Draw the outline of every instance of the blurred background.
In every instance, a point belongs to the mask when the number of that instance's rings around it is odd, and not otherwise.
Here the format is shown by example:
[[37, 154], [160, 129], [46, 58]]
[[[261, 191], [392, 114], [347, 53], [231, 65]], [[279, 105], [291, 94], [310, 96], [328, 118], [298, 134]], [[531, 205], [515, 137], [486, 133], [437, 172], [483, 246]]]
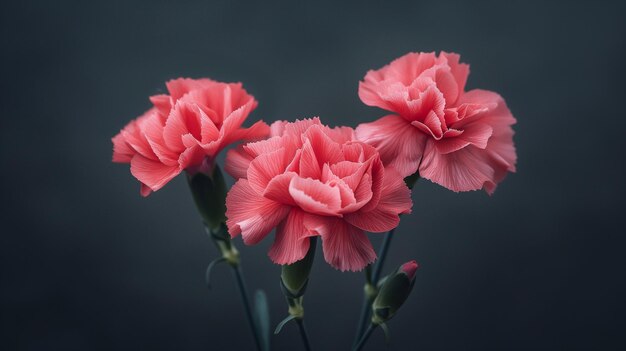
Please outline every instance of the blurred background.
[[[216, 267], [212, 291], [204, 287], [204, 268], [218, 253], [204, 232], [183, 176], [144, 199], [127, 165], [111, 164], [111, 136], [150, 106], [148, 96], [165, 91], [164, 81], [183, 76], [241, 82], [261, 103], [247, 122], [320, 116], [329, 125], [353, 125], [381, 117], [384, 111], [361, 104], [356, 87], [368, 69], [378, 68], [409, 51], [454, 51], [472, 66], [468, 86], [500, 92], [517, 118], [518, 173], [510, 175], [491, 198], [483, 192], [457, 194], [424, 180], [414, 190], [413, 214], [404, 218], [393, 243], [385, 272], [412, 258], [421, 263], [414, 292], [390, 325], [392, 336], [389, 350], [625, 349], [626, 297], [624, 216], [626, 123], [624, 112], [626, 46], [625, 2], [613, 1], [423, 1], [391, 2], [290, 1], [286, 2], [182, 1], [6, 1], [0, 5], [1, 49], [1, 121], [0, 349], [10, 350], [253, 350], [253, 341], [228, 267]], [[363, 276], [359, 273], [341, 273], [324, 264], [320, 249], [306, 297], [307, 321], [315, 350], [348, 350], [361, 304]], [[250, 288], [263, 288], [269, 295], [274, 326], [288, 313], [279, 288], [279, 268], [265, 256], [271, 239], [256, 247], [246, 247], [237, 239]], [[288, 325], [272, 341], [275, 350], [299, 350], [301, 346], [296, 325]], [[384, 350], [383, 333], [376, 331], [365, 349]], [[369, 235], [378, 246], [381, 235]]]

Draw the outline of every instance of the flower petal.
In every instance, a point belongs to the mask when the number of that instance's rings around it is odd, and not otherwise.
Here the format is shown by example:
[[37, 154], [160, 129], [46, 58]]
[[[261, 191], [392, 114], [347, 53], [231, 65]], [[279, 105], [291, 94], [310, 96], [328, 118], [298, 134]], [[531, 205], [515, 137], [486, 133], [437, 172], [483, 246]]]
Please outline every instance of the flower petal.
[[322, 168], [313, 148], [309, 140], [305, 140], [301, 150], [299, 165], [300, 175], [304, 177], [316, 179], [320, 178], [322, 174]]
[[285, 219], [279, 224], [277, 228], [274, 242], [269, 250], [268, 255], [273, 262], [280, 265], [291, 264], [304, 258], [309, 250], [310, 242], [309, 237], [316, 235], [308, 230], [304, 225], [304, 220], [306, 213], [294, 207]]
[[135, 152], [126, 142], [124, 137], [119, 133], [111, 139], [113, 144], [113, 154], [112, 161], [119, 163], [130, 163], [133, 156]]
[[229, 149], [226, 155], [225, 165], [224, 168], [226, 172], [236, 179], [243, 178], [247, 178], [247, 171], [253, 158], [242, 146], [238, 147], [230, 150]]
[[258, 121], [253, 127], [246, 129], [241, 127], [241, 126], [250, 113], [256, 106], [256, 100], [250, 100], [249, 102], [235, 110], [224, 118], [223, 124], [220, 129], [220, 136], [222, 147], [227, 145], [237, 140], [246, 139], [246, 140], [255, 139], [269, 135], [269, 127], [264, 122]]
[[344, 215], [345, 220], [349, 223], [361, 229], [371, 232], [386, 232], [398, 226], [400, 220], [399, 214], [409, 213], [412, 206], [411, 194], [401, 175], [392, 169], [386, 169], [381, 195], [377, 206], [373, 210], [367, 211], [359, 211]]
[[160, 162], [146, 158], [139, 154], [135, 154], [130, 162], [131, 166], [131, 172], [139, 181], [147, 186], [153, 191], [157, 191], [170, 181], [173, 178], [181, 172], [181, 169], [177, 166], [167, 166]]
[[464, 126], [469, 124], [477, 120], [481, 122], [489, 125], [496, 130], [501, 126], [508, 126], [516, 123], [515, 117], [513, 117], [504, 100], [500, 95], [494, 92], [480, 89], [474, 89], [463, 94], [459, 100], [458, 105], [467, 105], [472, 110], [465, 113], [472, 113], [450, 127], [457, 129], [464, 129]]
[[460, 55], [454, 53], [440, 52], [440, 58], [443, 57], [446, 59], [447, 63], [451, 70], [451, 72], [454, 77], [456, 81], [459, 93], [460, 95], [464, 90], [467, 79], [469, 75], [470, 69], [468, 64], [460, 63]]
[[260, 241], [287, 216], [290, 207], [265, 198], [255, 191], [246, 179], [239, 179], [227, 194], [226, 203], [226, 208], [227, 224], [231, 237], [241, 234], [244, 241], [248, 245], [257, 243]]
[[286, 151], [283, 147], [274, 151], [260, 155], [250, 162], [250, 165], [247, 171], [247, 178], [250, 182], [250, 185], [258, 192], [262, 194], [271, 179], [280, 174], [284, 173], [289, 161], [286, 156]]
[[178, 101], [170, 113], [163, 130], [163, 137], [165, 145], [173, 151], [181, 152], [186, 148], [183, 142], [182, 137], [183, 135], [190, 134], [197, 140], [201, 140], [201, 130], [198, 107], [192, 104]]
[[276, 202], [288, 205], [296, 206], [296, 203], [293, 199], [290, 193], [290, 184], [292, 179], [298, 175], [294, 172], [286, 172], [286, 173], [278, 175], [271, 179], [268, 184], [264, 191], [263, 196]]
[[305, 226], [312, 232], [321, 236], [325, 260], [332, 266], [342, 271], [359, 271], [376, 259], [376, 255], [369, 240], [363, 231], [339, 218], [333, 218], [318, 216], [307, 216], [304, 221]]
[[297, 205], [306, 212], [324, 215], [337, 215], [341, 207], [341, 196], [339, 188], [335, 186], [334, 187], [315, 179], [298, 177], [292, 177], [289, 187], [289, 193]]
[[147, 158], [154, 160], [158, 159], [150, 146], [145, 133], [147, 122], [159, 118], [154, 108], [152, 108], [134, 121], [132, 121], [120, 131], [120, 133], [128, 145], [137, 153]]
[[[331, 139], [326, 133], [335, 133], [331, 129], [325, 126], [320, 126], [314, 125], [307, 129], [307, 130], [302, 137], [309, 141], [314, 153], [318, 160], [322, 161], [323, 163], [334, 164], [342, 160], [343, 156], [341, 148], [341, 145]], [[319, 165], [320, 169], [323, 165]]]
[[398, 170], [405, 177], [413, 174], [416, 172], [422, 156], [424, 147], [427, 137], [424, 133], [413, 127], [404, 118], [394, 115], [388, 115], [374, 122], [361, 124], [356, 129], [356, 134], [358, 139], [373, 146], [379, 151], [381, 159], [385, 165], [391, 166]]
[[166, 86], [171, 97], [176, 101], [189, 92], [194, 90], [207, 88], [219, 83], [210, 79], [205, 78], [201, 79], [179, 78], [166, 82]]
[[420, 166], [419, 172], [421, 177], [428, 179], [447, 188], [456, 192], [463, 191], [468, 191], [481, 189], [485, 183], [492, 182], [495, 174], [494, 169], [490, 164], [490, 160], [487, 153], [473, 146], [469, 146], [455, 152], [444, 154], [439, 153], [434, 145], [434, 142], [428, 142], [426, 148], [424, 158]]
[[469, 145], [473, 145], [480, 149], [486, 149], [488, 141], [493, 132], [493, 128], [486, 124], [477, 122], [466, 125], [460, 135], [453, 137], [445, 137], [442, 139], [435, 142], [435, 144], [439, 153], [445, 154], [457, 151]]

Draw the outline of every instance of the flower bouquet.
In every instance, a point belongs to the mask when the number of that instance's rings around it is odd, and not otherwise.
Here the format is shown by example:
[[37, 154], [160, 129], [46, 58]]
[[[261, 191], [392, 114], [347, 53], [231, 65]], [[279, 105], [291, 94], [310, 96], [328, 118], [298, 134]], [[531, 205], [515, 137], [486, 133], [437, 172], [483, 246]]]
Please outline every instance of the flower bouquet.
[[[268, 256], [273, 262], [282, 266], [280, 283], [287, 302], [288, 316], [274, 328], [277, 334], [287, 322], [294, 321], [300, 330], [304, 349], [311, 350], [311, 341], [304, 322], [304, 298], [319, 238], [325, 261], [339, 271], [365, 271], [363, 305], [352, 348], [359, 351], [378, 326], [387, 334], [387, 323], [398, 311], [411, 292], [419, 265], [413, 259], [382, 276], [384, 262], [401, 215], [412, 212], [411, 189], [421, 177], [456, 192], [484, 189], [490, 195], [509, 172], [515, 172], [516, 157], [512, 126], [516, 121], [500, 95], [484, 90], [464, 91], [470, 68], [455, 54], [442, 52], [438, 56], [434, 53], [410, 53], [377, 70], [369, 71], [359, 85], [359, 97], [366, 105], [379, 107], [391, 113], [375, 121], [352, 127], [328, 127], [317, 116], [293, 121], [257, 122], [247, 129], [241, 126], [257, 105], [257, 101], [238, 83], [223, 83], [208, 79], [175, 79], [166, 83], [168, 93], [150, 97], [153, 107], [123, 128], [113, 139], [113, 162], [130, 163], [130, 172], [140, 183], [140, 192], [144, 197], [158, 190], [183, 171], [186, 175], [193, 197], [208, 234], [221, 254], [209, 264], [206, 276], [209, 285], [211, 270], [217, 264], [228, 264], [232, 269], [257, 350], [270, 350], [269, 307], [264, 293], [258, 290], [251, 304], [234, 239], [240, 235], [245, 245], [257, 244], [275, 232]], [[226, 146], [238, 144], [227, 152], [223, 169], [237, 181], [229, 190], [216, 157]], [[368, 238], [367, 233], [386, 233], [377, 253]]]

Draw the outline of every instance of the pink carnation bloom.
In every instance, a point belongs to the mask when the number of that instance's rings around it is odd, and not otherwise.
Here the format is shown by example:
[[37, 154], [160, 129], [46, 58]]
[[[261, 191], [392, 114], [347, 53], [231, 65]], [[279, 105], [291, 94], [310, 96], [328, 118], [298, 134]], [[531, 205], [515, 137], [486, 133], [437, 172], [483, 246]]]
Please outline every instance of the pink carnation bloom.
[[141, 182], [141, 193], [144, 197], [161, 188], [173, 178], [184, 170], [195, 171], [210, 171], [215, 156], [227, 145], [242, 140], [251, 140], [267, 137], [270, 128], [263, 122], [259, 121], [249, 128], [241, 128], [242, 124], [251, 111], [257, 106], [257, 101], [243, 89], [241, 83], [224, 83], [206, 79], [193, 79], [179, 78], [166, 83], [169, 94], [150, 96], [153, 106], [141, 116], [127, 125], [113, 139], [113, 162], [130, 163], [131, 173]]
[[375, 148], [354, 139], [354, 130], [346, 127], [332, 129], [321, 124], [318, 117], [290, 123], [279, 121], [272, 124], [270, 138], [264, 141], [249, 143], [227, 153], [226, 169], [230, 174], [239, 179], [227, 195], [227, 223], [231, 236], [242, 235], [245, 244], [256, 244], [268, 235], [273, 228], [277, 227], [274, 242], [269, 252], [270, 257], [276, 264], [290, 264], [302, 259], [309, 249], [309, 237], [321, 236], [325, 260], [334, 267], [341, 270], [359, 270], [375, 260], [376, 255], [364, 231], [383, 232], [393, 229], [399, 224], [399, 213], [409, 213], [412, 205], [409, 191], [403, 181], [403, 177], [393, 169], [384, 167]]
[[359, 96], [365, 104], [395, 112], [376, 121], [359, 125], [356, 129], [357, 138], [378, 148], [384, 164], [393, 166], [405, 177], [419, 171], [419, 175], [454, 191], [464, 191], [485, 189], [490, 195], [507, 173], [515, 171], [516, 156], [511, 125], [516, 122], [502, 97], [496, 93], [478, 89], [465, 92], [464, 88], [469, 74], [469, 66], [459, 62], [460, 55], [442, 52], [438, 57], [433, 53], [410, 53], [395, 60], [381, 69], [368, 72], [359, 86]]

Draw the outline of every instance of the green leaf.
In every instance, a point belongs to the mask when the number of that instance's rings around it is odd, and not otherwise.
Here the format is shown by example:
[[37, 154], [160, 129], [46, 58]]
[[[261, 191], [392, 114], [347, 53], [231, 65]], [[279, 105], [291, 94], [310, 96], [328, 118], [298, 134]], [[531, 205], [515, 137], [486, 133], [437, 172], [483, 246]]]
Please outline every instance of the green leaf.
[[269, 308], [266, 295], [263, 290], [257, 290], [255, 293], [255, 315], [257, 322], [256, 324], [258, 329], [257, 331], [262, 343], [262, 351], [270, 351], [270, 319]]
[[296, 316], [294, 315], [289, 315], [289, 316], [282, 320], [277, 326], [274, 332], [274, 334], [279, 334], [285, 324], [292, 320], [296, 318]]
[[209, 289], [211, 289], [211, 274], [213, 269], [218, 263], [226, 261], [225, 260], [225, 258], [221, 257], [214, 260], [208, 265], [205, 275], [206, 284]]
[[389, 345], [390, 341], [390, 332], [386, 323], [381, 323], [380, 326], [384, 333], [385, 339], [386, 344]]

